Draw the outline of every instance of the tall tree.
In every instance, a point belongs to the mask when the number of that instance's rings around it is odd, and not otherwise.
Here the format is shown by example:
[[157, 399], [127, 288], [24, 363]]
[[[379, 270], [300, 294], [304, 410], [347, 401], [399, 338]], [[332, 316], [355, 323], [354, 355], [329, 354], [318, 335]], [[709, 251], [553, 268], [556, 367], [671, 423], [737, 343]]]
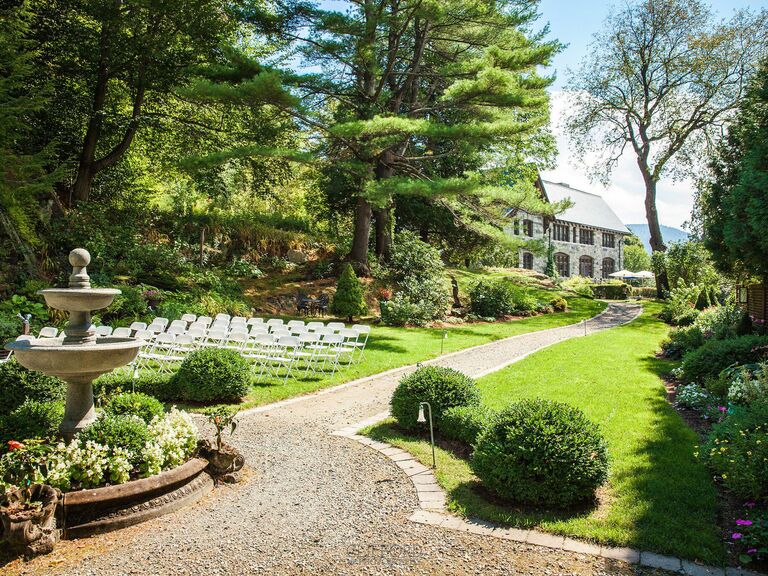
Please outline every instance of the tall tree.
[[[376, 252], [385, 259], [391, 248], [392, 206], [396, 195], [418, 195], [430, 198], [463, 195], [495, 197], [510, 205], [527, 204], [529, 208], [545, 211], [532, 186], [512, 188], [498, 185], [503, 155], [529, 160], [550, 157], [553, 148], [540, 145], [547, 138], [548, 100], [545, 89], [552, 80], [538, 76], [536, 69], [547, 62], [560, 46], [528, 30], [536, 16], [533, 2], [519, 0], [491, 2], [471, 0], [358, 0], [348, 2], [345, 12], [327, 10], [313, 4], [296, 3], [287, 7], [273, 32], [297, 50], [301, 61], [293, 67], [312, 72], [284, 73], [284, 81], [302, 104], [283, 111], [294, 116], [321, 141], [325, 159], [347, 174], [346, 183], [357, 183], [354, 193], [354, 235], [350, 258], [362, 270], [366, 271], [371, 224], [376, 221]], [[253, 84], [241, 83], [237, 87], [244, 98], [254, 98]], [[264, 14], [254, 9], [251, 15], [263, 31]], [[484, 170], [494, 159], [499, 171]], [[440, 163], [450, 157], [453, 161], [452, 168]]]
[[[663, 176], [690, 176], [717, 138], [742, 99], [750, 76], [766, 47], [768, 17], [765, 11], [755, 14], [745, 11], [736, 13], [729, 22], [718, 22], [700, 0], [634, 0], [607, 18], [602, 32], [597, 34], [589, 54], [568, 84], [572, 99], [567, 125], [572, 142], [582, 158], [597, 152], [600, 161], [594, 166], [596, 174], [607, 180], [622, 154], [629, 148], [634, 155], [645, 186], [645, 207], [652, 251], [666, 251], [660, 227], [657, 205], [657, 184]], [[656, 279], [659, 289], [668, 287], [663, 275]]]
[[174, 89], [185, 82], [198, 65], [217, 57], [219, 46], [232, 29], [233, 23], [227, 12], [229, 3], [219, 0], [194, 0], [182, 2], [163, 0], [66, 0], [53, 3], [36, 0], [33, 6], [37, 16], [35, 26], [42, 56], [40, 66], [70, 89], [74, 88], [91, 102], [77, 111], [82, 140], [77, 153], [77, 167], [69, 193], [73, 203], [88, 200], [95, 176], [114, 165], [128, 152], [147, 111], [169, 99]]
[[716, 264], [722, 271], [768, 279], [768, 236], [765, 231], [768, 220], [768, 60], [765, 60], [740, 108], [738, 116], [712, 162], [710, 177], [703, 182], [699, 197], [699, 212], [705, 245], [710, 251]]

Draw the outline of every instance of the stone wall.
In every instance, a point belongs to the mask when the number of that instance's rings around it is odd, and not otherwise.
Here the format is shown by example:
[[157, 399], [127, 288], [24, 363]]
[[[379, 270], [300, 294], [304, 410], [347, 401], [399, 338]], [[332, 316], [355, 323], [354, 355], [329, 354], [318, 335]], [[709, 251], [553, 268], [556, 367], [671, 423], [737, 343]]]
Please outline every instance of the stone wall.
[[[623, 235], [615, 232], [556, 220], [556, 224], [563, 224], [569, 226], [569, 239], [578, 239], [578, 231], [582, 228], [593, 230], [595, 244], [589, 245], [571, 241], [567, 242], [552, 239], [555, 253], [563, 253], [569, 255], [570, 276], [579, 275], [579, 259], [583, 256], [589, 256], [593, 258], [593, 277], [598, 280], [602, 278], [602, 269], [603, 259], [609, 257], [614, 259], [614, 271], [622, 270], [623, 266]], [[515, 220], [519, 221], [517, 236], [523, 239], [527, 237], [523, 220], [529, 220], [533, 222], [533, 235], [531, 239], [546, 239], [551, 230], [545, 230], [543, 218], [538, 215], [531, 215], [520, 211], [506, 228], [507, 233], [515, 235]], [[533, 270], [544, 273], [547, 262], [546, 254], [533, 254]], [[602, 236], [603, 232], [615, 234], [615, 246], [611, 248], [602, 247]], [[520, 252], [520, 266], [523, 267], [523, 254], [529, 251], [521, 247]]]

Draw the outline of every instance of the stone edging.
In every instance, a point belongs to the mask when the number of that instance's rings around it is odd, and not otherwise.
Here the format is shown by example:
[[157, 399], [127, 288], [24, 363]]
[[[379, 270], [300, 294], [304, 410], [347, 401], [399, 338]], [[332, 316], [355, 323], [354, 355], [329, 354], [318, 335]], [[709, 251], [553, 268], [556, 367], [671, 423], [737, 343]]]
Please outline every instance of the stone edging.
[[622, 561], [647, 567], [667, 570], [693, 576], [764, 576], [759, 573], [732, 567], [718, 567], [701, 565], [688, 560], [630, 548], [603, 546], [541, 531], [502, 527], [483, 520], [460, 518], [447, 512], [445, 493], [438, 483], [431, 468], [420, 463], [408, 452], [384, 442], [380, 442], [358, 434], [359, 430], [375, 424], [389, 417], [389, 412], [384, 412], [332, 433], [336, 436], [345, 437], [372, 448], [388, 458], [408, 476], [416, 491], [420, 507], [407, 518], [411, 522], [538, 546]]

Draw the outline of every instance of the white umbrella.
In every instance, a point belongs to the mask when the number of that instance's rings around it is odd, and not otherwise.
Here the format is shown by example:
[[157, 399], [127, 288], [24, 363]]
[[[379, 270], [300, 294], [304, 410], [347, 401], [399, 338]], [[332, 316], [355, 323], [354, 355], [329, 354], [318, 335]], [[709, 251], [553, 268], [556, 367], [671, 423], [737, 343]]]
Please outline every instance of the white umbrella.
[[628, 278], [636, 278], [638, 277], [636, 273], [626, 270], [620, 270], [620, 271], [609, 274], [610, 277], [617, 278], [627, 279]]
[[646, 271], [641, 271], [636, 273], [636, 277], [646, 279], [654, 278], [655, 276], [653, 272], [645, 270]]

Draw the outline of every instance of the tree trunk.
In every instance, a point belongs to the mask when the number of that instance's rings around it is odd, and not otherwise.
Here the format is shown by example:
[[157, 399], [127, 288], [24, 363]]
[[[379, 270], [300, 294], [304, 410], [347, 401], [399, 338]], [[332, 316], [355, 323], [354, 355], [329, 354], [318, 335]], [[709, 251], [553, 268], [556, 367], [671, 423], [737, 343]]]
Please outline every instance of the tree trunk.
[[11, 220], [4, 211], [0, 210], [0, 224], [18, 252], [21, 254], [25, 262], [27, 270], [32, 277], [37, 277], [39, 272], [38, 264], [33, 250], [30, 246], [21, 236]]
[[379, 208], [374, 211], [375, 221], [376, 256], [383, 262], [388, 262], [391, 258], [393, 241], [392, 236], [391, 207], [387, 206], [383, 208]]
[[[649, 169], [642, 161], [638, 161], [639, 166], [643, 176], [646, 190], [645, 201], [646, 216], [649, 229], [650, 238], [649, 242], [653, 252], [665, 252], [667, 247], [664, 243], [659, 221], [656, 203], [656, 188], [657, 182], [650, 173]], [[657, 297], [662, 298], [665, 292], [669, 291], [669, 283], [666, 270], [657, 270], [656, 279]]]
[[371, 206], [364, 198], [358, 197], [355, 212], [353, 242], [349, 258], [353, 266], [358, 274], [365, 276], [370, 275], [370, 269], [368, 266], [368, 246], [369, 242], [372, 213]]

